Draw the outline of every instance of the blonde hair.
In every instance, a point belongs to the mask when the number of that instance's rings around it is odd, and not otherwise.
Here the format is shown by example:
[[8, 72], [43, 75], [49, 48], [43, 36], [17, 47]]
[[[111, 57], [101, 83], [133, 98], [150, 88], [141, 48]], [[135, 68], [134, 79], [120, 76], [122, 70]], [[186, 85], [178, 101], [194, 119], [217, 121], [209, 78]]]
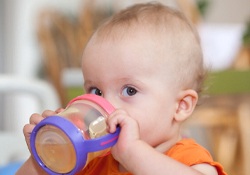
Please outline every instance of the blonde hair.
[[[162, 41], [168, 56], [167, 58], [172, 57], [173, 67], [175, 72], [178, 77], [175, 81], [179, 84], [182, 82], [183, 88], [191, 88], [195, 90], [199, 93], [201, 91], [203, 82], [205, 75], [205, 71], [203, 63], [203, 57], [198, 34], [193, 26], [183, 14], [173, 9], [163, 5], [159, 3], [147, 3], [143, 4], [137, 4], [121, 11], [109, 19], [101, 25], [95, 33], [95, 36], [99, 39], [105, 40], [106, 38], [121, 39], [129, 34], [129, 32], [133, 32], [133, 29], [143, 26], [142, 30], [149, 30], [151, 36], [158, 36], [158, 40], [160, 34], [160, 42]], [[151, 42], [155, 42], [155, 40]]]

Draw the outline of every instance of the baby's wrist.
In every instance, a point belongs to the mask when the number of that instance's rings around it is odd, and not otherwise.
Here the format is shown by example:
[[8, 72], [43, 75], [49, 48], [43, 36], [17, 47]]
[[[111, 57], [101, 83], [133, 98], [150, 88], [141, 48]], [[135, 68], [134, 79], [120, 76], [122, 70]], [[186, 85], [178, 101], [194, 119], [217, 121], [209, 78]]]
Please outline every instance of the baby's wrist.
[[144, 153], [141, 153], [143, 149], [144, 146], [149, 146], [148, 144], [141, 140], [137, 140], [132, 143], [128, 143], [126, 147], [127, 148], [124, 148], [122, 152], [119, 156], [118, 160], [123, 166], [129, 169], [131, 169], [127, 167], [133, 166], [133, 163], [135, 161], [130, 159], [134, 159], [134, 157], [138, 157], [134, 155], [140, 155]]

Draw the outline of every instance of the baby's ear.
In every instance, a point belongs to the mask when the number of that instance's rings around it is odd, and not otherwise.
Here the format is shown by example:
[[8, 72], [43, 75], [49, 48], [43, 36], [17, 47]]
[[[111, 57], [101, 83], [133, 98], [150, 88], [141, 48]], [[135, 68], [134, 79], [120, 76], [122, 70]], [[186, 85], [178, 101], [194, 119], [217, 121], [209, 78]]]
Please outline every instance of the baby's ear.
[[198, 96], [197, 92], [191, 89], [187, 89], [189, 90], [184, 90], [180, 92], [178, 97], [177, 104], [175, 115], [175, 119], [177, 122], [181, 122], [188, 118], [192, 113], [196, 105], [198, 100]]

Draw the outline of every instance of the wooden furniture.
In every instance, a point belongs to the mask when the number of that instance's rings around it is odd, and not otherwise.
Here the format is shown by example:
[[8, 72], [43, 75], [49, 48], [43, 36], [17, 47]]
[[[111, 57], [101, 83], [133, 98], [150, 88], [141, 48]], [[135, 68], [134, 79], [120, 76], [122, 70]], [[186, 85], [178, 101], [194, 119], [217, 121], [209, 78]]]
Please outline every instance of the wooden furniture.
[[54, 9], [50, 10], [46, 9], [40, 13], [38, 18], [37, 29], [38, 40], [41, 47], [41, 51], [44, 61], [46, 78], [53, 84], [60, 98], [61, 104], [63, 107], [67, 104], [69, 100], [67, 92], [67, 88], [63, 81], [64, 71], [66, 69], [81, 69], [81, 58], [84, 47], [89, 37], [92, 33], [96, 22], [96, 18], [99, 17], [98, 14], [95, 14], [93, 8], [93, 1], [89, 1], [84, 3], [84, 7], [79, 14], [75, 14], [75, 16], [69, 16], [61, 12]]
[[250, 174], [250, 136], [250, 100], [248, 99], [243, 103], [239, 105], [238, 111], [239, 121], [239, 125], [241, 136], [242, 151], [243, 161], [243, 170], [245, 175], [246, 175]]
[[247, 175], [250, 173], [249, 165], [250, 161], [250, 132], [249, 128], [250, 124], [250, 94], [246, 94], [242, 95], [222, 95], [212, 96], [204, 100], [200, 106], [198, 106], [193, 115], [185, 124], [185, 128], [191, 131], [194, 130], [194, 132], [190, 134], [192, 137], [196, 137], [197, 141], [209, 150], [212, 154], [216, 161], [220, 162], [224, 167], [227, 173], [234, 175], [238, 174]]

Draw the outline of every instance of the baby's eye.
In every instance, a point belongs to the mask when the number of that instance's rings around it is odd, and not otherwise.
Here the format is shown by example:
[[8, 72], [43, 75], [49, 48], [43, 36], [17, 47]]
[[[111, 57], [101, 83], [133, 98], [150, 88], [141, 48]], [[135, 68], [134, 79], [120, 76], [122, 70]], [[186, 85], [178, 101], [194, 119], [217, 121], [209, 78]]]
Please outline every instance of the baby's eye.
[[137, 92], [137, 90], [135, 88], [131, 87], [125, 87], [122, 92], [122, 95], [125, 96], [132, 96], [136, 94]]
[[103, 95], [101, 90], [100, 90], [97, 88], [91, 88], [90, 93], [90, 94], [94, 94], [100, 96], [102, 96]]

